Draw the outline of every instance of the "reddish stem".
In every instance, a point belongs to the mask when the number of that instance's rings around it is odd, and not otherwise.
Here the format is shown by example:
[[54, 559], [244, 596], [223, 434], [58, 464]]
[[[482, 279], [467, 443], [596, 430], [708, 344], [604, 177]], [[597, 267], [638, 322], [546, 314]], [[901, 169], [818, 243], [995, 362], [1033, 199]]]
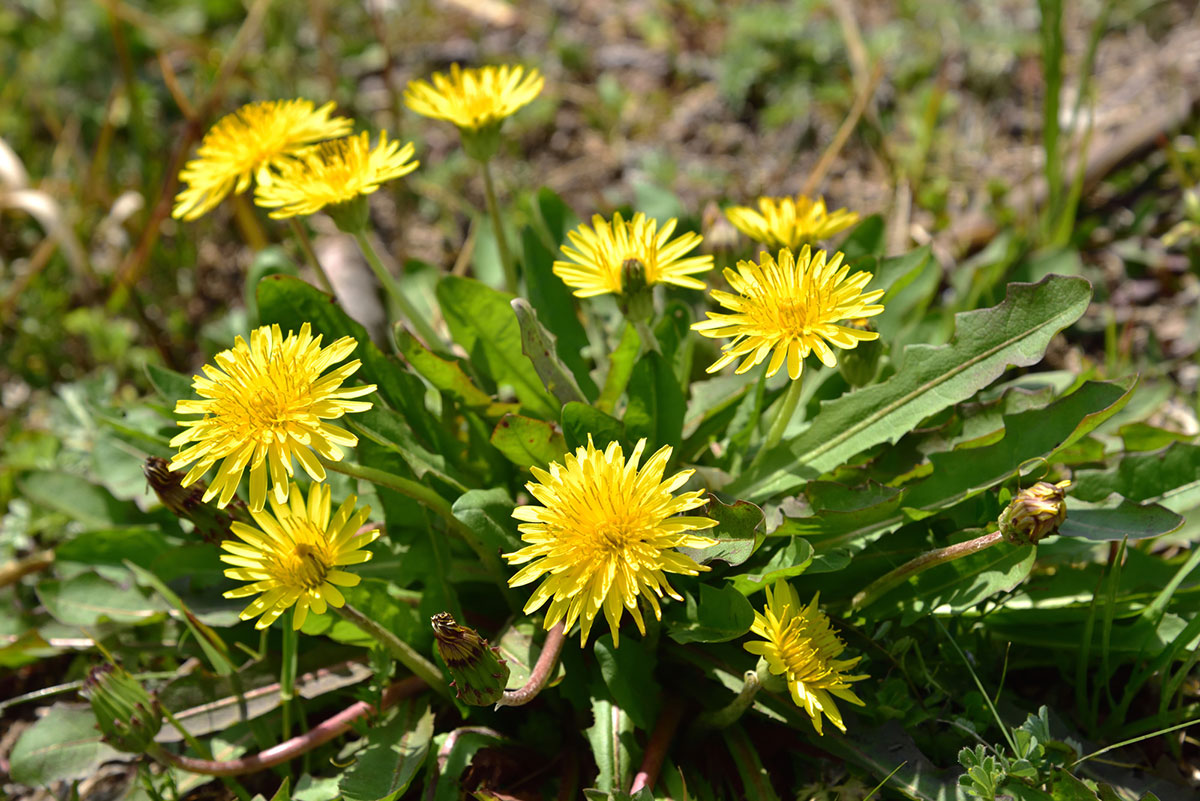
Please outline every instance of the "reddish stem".
[[548, 633], [542, 650], [526, 684], [517, 690], [505, 692], [496, 705], [497, 708], [504, 706], [519, 706], [529, 703], [540, 693], [556, 668], [565, 638], [565, 628], [560, 620]]
[[181, 755], [159, 748], [153, 755], [175, 766], [194, 773], [216, 776], [233, 776], [257, 772], [293, 759], [346, 732], [354, 722], [391, 707], [401, 700], [415, 694], [428, 686], [420, 679], [413, 676], [394, 683], [385, 691], [378, 710], [374, 705], [364, 701], [356, 702], [346, 709], [324, 721], [305, 733], [251, 756], [225, 761], [207, 760]]
[[644, 789], [652, 789], [657, 780], [663, 762], [681, 718], [683, 710], [683, 704], [676, 698], [669, 698], [660, 714], [649, 742], [640, 768], [633, 780], [630, 790], [630, 795], [635, 795]]

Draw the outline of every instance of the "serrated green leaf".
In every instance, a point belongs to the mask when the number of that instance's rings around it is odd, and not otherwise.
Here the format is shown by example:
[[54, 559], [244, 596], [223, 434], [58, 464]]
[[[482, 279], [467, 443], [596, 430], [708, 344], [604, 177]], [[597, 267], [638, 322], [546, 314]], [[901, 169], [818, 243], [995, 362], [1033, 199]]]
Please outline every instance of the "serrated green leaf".
[[875, 529], [878, 524], [897, 516], [907, 489], [886, 486], [873, 482], [853, 488], [832, 482], [813, 481], [806, 485], [805, 494], [814, 514], [804, 517], [786, 517], [771, 536], [835, 537], [852, 539], [858, 535]]
[[152, 385], [162, 398], [173, 409], [177, 401], [194, 397], [192, 382], [186, 375], [152, 364], [147, 363], [145, 368], [147, 376]]
[[619, 344], [609, 355], [608, 371], [600, 395], [595, 404], [597, 409], [608, 413], [613, 411], [618, 401], [625, 391], [633, 371], [642, 344], [641, 339], [634, 326], [627, 322], [624, 326]]
[[461, 493], [468, 488], [453, 471], [442, 454], [430, 452], [419, 443], [408, 425], [406, 418], [392, 409], [374, 407], [363, 412], [343, 418], [343, 424], [357, 435], [399, 455], [418, 479], [424, 479], [429, 473]]
[[492, 289], [476, 280], [448, 275], [437, 284], [438, 300], [455, 340], [467, 351], [473, 364], [498, 384], [510, 385], [527, 410], [546, 419], [553, 419], [559, 414], [560, 403], [546, 391], [532, 364], [522, 351], [520, 329], [510, 304], [515, 296]]
[[370, 730], [367, 736], [368, 744], [358, 755], [354, 763], [343, 775], [338, 787], [347, 801], [393, 801], [407, 789], [425, 762], [434, 728], [434, 715], [426, 701], [413, 699], [401, 705], [394, 720], [387, 724]]
[[554, 461], [561, 459], [566, 450], [566, 442], [561, 430], [553, 423], [513, 414], [506, 414], [494, 428], [490, 441], [505, 457], [518, 466], [527, 468], [533, 466], [544, 468]]
[[493, 419], [515, 409], [517, 405], [500, 403], [474, 384], [457, 361], [442, 358], [428, 349], [401, 325], [397, 324], [394, 334], [398, 350], [415, 370], [423, 376], [437, 389], [448, 394], [465, 407]]
[[17, 740], [10, 757], [10, 774], [13, 781], [26, 786], [47, 786], [57, 781], [68, 781], [92, 776], [102, 763], [122, 758], [121, 754], [102, 742], [95, 716], [89, 707], [69, 707], [62, 704], [55, 704]]
[[35, 503], [64, 514], [71, 519], [92, 527], [114, 529], [123, 525], [148, 522], [148, 517], [133, 502], [120, 500], [106, 489], [91, 483], [74, 474], [54, 471], [35, 471], [26, 474], [18, 479], [18, 484], [24, 496]]
[[132, 580], [122, 586], [93, 572], [87, 572], [65, 579], [47, 579], [37, 583], [36, 592], [47, 612], [61, 623], [71, 626], [90, 626], [102, 621], [131, 624], [143, 623], [159, 617], [166, 610], [163, 603], [146, 595]]
[[947, 346], [908, 345], [896, 374], [884, 381], [823, 404], [815, 422], [796, 438], [768, 454], [760, 470], [749, 472], [726, 489], [729, 493], [754, 501], [789, 491], [839, 465], [869, 447], [898, 439], [927, 417], [964, 400], [994, 380], [1010, 365], [1025, 366], [1038, 362], [1053, 335], [1073, 322], [1084, 312], [1091, 298], [1091, 287], [1085, 279], [1052, 276], [1037, 284], [1010, 284], [1005, 302], [995, 307], [958, 314], [954, 338]]
[[1114, 465], [1105, 469], [1079, 471], [1073, 478], [1071, 497], [1089, 501], [1100, 501], [1114, 492], [1135, 502], [1155, 501], [1176, 512], [1185, 512], [1200, 505], [1200, 445], [1176, 443], [1158, 451], [1125, 455]]
[[628, 400], [623, 418], [627, 434], [633, 440], [647, 438], [651, 452], [664, 445], [679, 446], [681, 439], [683, 422], [686, 411], [686, 401], [683, 388], [679, 384], [669, 363], [661, 354], [650, 351], [636, 362], [627, 386]]
[[717, 526], [697, 533], [717, 541], [715, 545], [705, 548], [682, 547], [677, 549], [702, 565], [720, 559], [731, 566], [737, 566], [748, 560], [761, 544], [765, 535], [762, 530], [764, 515], [760, 508], [746, 501], [738, 501], [733, 504], [725, 504], [711, 494], [708, 499], [708, 506], [696, 512], [717, 521]]
[[1092, 791], [1080, 780], [1064, 769], [1055, 769], [1052, 776], [1052, 798], [1056, 801], [1098, 801], [1097, 795]]
[[487, 489], [474, 489], [465, 493], [454, 502], [452, 509], [454, 516], [468, 526], [485, 546], [496, 551], [512, 552], [522, 547], [512, 512], [516, 504], [506, 490], [501, 488]]
[[532, 306], [524, 298], [514, 298], [510, 304], [518, 320], [522, 351], [533, 365], [545, 388], [563, 404], [570, 402], [587, 402], [573, 374], [559, 358], [556, 337], [543, 326]]

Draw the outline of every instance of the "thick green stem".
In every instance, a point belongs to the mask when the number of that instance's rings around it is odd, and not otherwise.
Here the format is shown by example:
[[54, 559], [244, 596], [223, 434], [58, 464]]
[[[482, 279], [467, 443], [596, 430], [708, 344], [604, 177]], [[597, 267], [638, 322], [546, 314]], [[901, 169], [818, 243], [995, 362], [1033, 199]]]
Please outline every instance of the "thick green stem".
[[308, 263], [315, 273], [324, 290], [331, 295], [336, 294], [330, 279], [317, 258], [314, 248], [306, 230], [297, 217], [288, 217], [288, 224], [299, 242]]
[[933, 567], [986, 549], [1003, 540], [1003, 535], [997, 531], [960, 543], [933, 550], [918, 556], [874, 581], [852, 599], [852, 609], [857, 611], [866, 607], [909, 578]]
[[342, 618], [354, 624], [373, 637], [388, 650], [391, 655], [436, 692], [450, 700], [454, 699], [448, 683], [437, 666], [427, 659], [408, 644], [349, 604], [333, 608]]
[[282, 657], [280, 679], [280, 698], [281, 704], [283, 741], [291, 737], [293, 703], [295, 694], [295, 683], [297, 664], [299, 632], [293, 628], [293, 620], [295, 612], [294, 606], [286, 615], [282, 629]]
[[736, 722], [752, 704], [755, 696], [761, 687], [757, 670], [749, 670], [744, 673], [744, 682], [743, 687], [736, 697], [727, 705], [718, 709], [709, 711], [698, 715], [691, 727], [693, 733], [709, 730], [726, 728]]
[[767, 454], [771, 450], [780, 443], [795, 413], [801, 396], [803, 383], [803, 374], [797, 379], [790, 381], [787, 389], [782, 399], [776, 407], [776, 411], [763, 444], [751, 464], [752, 468], [757, 466]]
[[482, 161], [481, 164], [485, 187], [485, 191], [488, 214], [492, 222], [499, 254], [504, 273], [506, 289], [513, 294], [517, 294], [518, 287], [516, 270], [508, 246], [507, 239], [502, 220], [500, 216], [489, 161]]
[[409, 323], [429, 348], [437, 352], [445, 352], [442, 342], [430, 324], [416, 309], [404, 294], [396, 280], [387, 270], [364, 232], [360, 231], [353, 234], [363, 254], [376, 277]]
[[326, 469], [366, 481], [393, 490], [413, 499], [443, 519], [450, 531], [464, 540], [475, 553], [504, 593], [511, 606], [516, 607], [507, 583], [506, 572], [497, 554], [478, 539], [473, 530], [455, 516], [450, 503], [431, 488], [419, 482], [388, 472], [355, 464], [321, 458], [322, 463]]

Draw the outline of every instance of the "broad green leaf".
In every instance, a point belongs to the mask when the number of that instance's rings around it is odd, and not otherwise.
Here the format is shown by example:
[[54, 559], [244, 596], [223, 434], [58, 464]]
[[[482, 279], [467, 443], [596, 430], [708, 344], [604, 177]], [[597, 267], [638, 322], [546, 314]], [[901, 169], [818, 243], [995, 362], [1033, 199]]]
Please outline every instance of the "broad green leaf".
[[[957, 614], [998, 593], [1010, 590], [1028, 576], [1036, 556], [1036, 546], [1012, 546], [1002, 541], [990, 548], [924, 571], [884, 595], [869, 608], [869, 616], [880, 619], [903, 611], [902, 625], [908, 625], [927, 614]], [[976, 530], [970, 536], [982, 533]]]
[[1059, 530], [1061, 536], [1077, 537], [1095, 541], [1120, 541], [1127, 538], [1133, 540], [1156, 537], [1173, 532], [1183, 525], [1184, 517], [1156, 503], [1140, 504], [1124, 499], [1115, 494], [1104, 501], [1094, 505], [1067, 499], [1068, 517]]
[[362, 366], [352, 379], [377, 385], [379, 394], [387, 404], [402, 414], [427, 447], [440, 445], [445, 438], [424, 405], [425, 386], [418, 378], [410, 373], [394, 358], [385, 354], [372, 342], [366, 329], [348, 316], [323, 292], [296, 278], [282, 275], [271, 275], [260, 281], [257, 287], [257, 297], [263, 324], [279, 324], [283, 333], [299, 331], [304, 322], [310, 323], [314, 332], [323, 334], [323, 344], [327, 345], [343, 336], [352, 336], [359, 344], [348, 359], [361, 359]]
[[867, 256], [882, 257], [885, 247], [885, 223], [882, 216], [878, 214], [873, 214], [863, 219], [855, 226], [837, 248], [845, 255], [846, 262], [853, 265], [858, 260]]
[[613, 699], [629, 716], [637, 728], [647, 731], [652, 729], [658, 714], [660, 695], [654, 672], [657, 661], [655, 654], [646, 647], [644, 639], [630, 635], [619, 647], [615, 647], [610, 633], [595, 640], [594, 651], [601, 675]]
[[945, 346], [910, 345], [905, 349], [896, 374], [887, 380], [825, 403], [813, 424], [792, 441], [777, 448], [767, 456], [761, 470], [749, 472], [726, 489], [729, 493], [754, 501], [789, 491], [838, 466], [868, 447], [894, 441], [917, 426], [923, 419], [967, 398], [993, 381], [1009, 366], [1026, 366], [1038, 362], [1053, 335], [1079, 318], [1090, 302], [1091, 290], [1087, 280], [1052, 276], [1037, 284], [1010, 284], [1006, 300], [998, 306], [957, 315], [954, 339]]
[[681, 438], [683, 422], [686, 411], [685, 394], [668, 362], [661, 354], [650, 351], [635, 363], [627, 388], [628, 400], [623, 420], [629, 439], [647, 438], [651, 452], [664, 445], [679, 446]]
[[634, 768], [634, 761], [637, 748], [633, 721], [629, 715], [609, 697], [603, 687], [600, 693], [592, 692], [591, 707], [594, 723], [585, 730], [599, 773], [596, 780], [598, 788], [605, 792], [624, 789], [629, 786]]
[[[509, 678], [506, 689], [518, 689], [527, 683], [544, 643], [544, 632], [538, 631], [540, 623], [526, 618], [517, 621], [503, 631], [495, 644], [510, 670]], [[560, 660], [553, 676], [547, 682], [547, 687], [551, 687], [559, 683], [565, 675], [565, 668]]]
[[390, 723], [370, 730], [367, 736], [367, 746], [359, 752], [354, 763], [343, 775], [338, 787], [347, 801], [394, 801], [407, 789], [425, 762], [434, 728], [434, 716], [426, 701], [413, 699], [401, 705], [396, 716]]
[[416, 440], [404, 416], [388, 408], [374, 407], [368, 410], [343, 418], [342, 423], [357, 435], [399, 455], [413, 472], [418, 479], [424, 479], [427, 474], [435, 476], [459, 492], [466, 491], [466, 486], [447, 463], [447, 458], [440, 453], [433, 453], [426, 449]]
[[1097, 795], [1080, 780], [1065, 770], [1060, 768], [1054, 770], [1052, 780], [1052, 795], [1053, 801], [1099, 801]]
[[26, 474], [17, 480], [22, 494], [31, 501], [65, 515], [71, 519], [95, 528], [116, 528], [124, 524], [146, 523], [148, 517], [132, 502], [119, 500], [104, 488], [88, 482], [80, 476], [64, 472], [37, 471]]
[[877, 524], [895, 517], [899, 512], [906, 490], [870, 482], [863, 486], [853, 488], [832, 482], [814, 481], [807, 484], [804, 491], [813, 514], [803, 517], [787, 517], [770, 536], [840, 537], [852, 539], [859, 534], [873, 530]]
[[498, 552], [511, 552], [520, 548], [521, 542], [512, 513], [515, 504], [505, 488], [475, 489], [466, 492], [455, 501], [452, 507], [454, 516], [468, 526], [485, 546]]
[[1200, 505], [1200, 444], [1174, 443], [1161, 450], [1147, 453], [1126, 454], [1113, 466], [1104, 469], [1079, 471], [1073, 478], [1074, 482], [1070, 492], [1071, 497], [1089, 501], [1100, 501], [1114, 492], [1135, 502], [1155, 501], [1176, 512], [1185, 512]]
[[560, 403], [546, 391], [532, 364], [522, 352], [519, 326], [510, 304], [514, 296], [493, 289], [471, 279], [448, 275], [440, 280], [437, 287], [438, 301], [456, 342], [464, 348], [476, 366], [498, 384], [509, 384], [528, 411], [548, 419], [557, 417]]
[[527, 468], [533, 466], [544, 468], [554, 461], [561, 459], [566, 450], [566, 442], [561, 430], [553, 423], [507, 413], [495, 427], [490, 441], [504, 456], [518, 466]]
[[1195, 439], [1194, 435], [1182, 433], [1160, 428], [1138, 421], [1120, 426], [1119, 433], [1126, 452], [1141, 452], [1158, 450], [1167, 446], [1174, 442], [1190, 442]]
[[500, 403], [474, 384], [457, 361], [442, 358], [430, 351], [399, 323], [394, 329], [397, 348], [413, 368], [430, 382], [438, 390], [447, 393], [465, 407], [493, 419], [515, 409], [515, 405]]
[[55, 559], [60, 562], [77, 562], [89, 565], [122, 565], [127, 560], [142, 567], [149, 567], [154, 560], [171, 548], [161, 530], [141, 528], [122, 528], [97, 530], [82, 532], [55, 548]]
[[67, 579], [47, 579], [37, 583], [36, 592], [48, 613], [61, 623], [72, 626], [90, 626], [105, 620], [120, 623], [142, 623], [158, 618], [165, 610], [163, 603], [149, 597], [131, 580], [124, 584], [117, 584], [93, 572], [86, 572]]
[[1014, 474], [1027, 461], [1041, 457], [1052, 460], [1055, 452], [1071, 445], [1118, 411], [1128, 402], [1136, 385], [1136, 377], [1110, 382], [1088, 382], [1073, 393], [1044, 408], [1005, 416], [1005, 436], [993, 445], [931, 454], [932, 475], [910, 489], [904, 503], [910, 508], [927, 509], [943, 507], [959, 501]]
[[517, 318], [520, 331], [522, 351], [533, 365], [545, 388], [563, 404], [574, 401], [587, 402], [573, 374], [559, 358], [556, 337], [539, 322], [537, 314], [529, 302], [522, 298], [514, 298], [510, 304]]
[[609, 364], [603, 388], [596, 402], [596, 408], [607, 413], [611, 413], [628, 385], [642, 344], [641, 339], [633, 325], [627, 322], [624, 326], [619, 344], [609, 355]]
[[561, 420], [567, 448], [572, 451], [587, 444], [590, 434], [596, 448], [603, 449], [612, 441], [620, 442], [624, 446], [629, 445], [623, 423], [598, 409], [581, 403], [569, 403], [563, 406]]
[[765, 536], [763, 531], [764, 515], [759, 507], [744, 501], [738, 501], [733, 504], [725, 504], [710, 494], [706, 508], [694, 511], [716, 521], [718, 526], [696, 533], [717, 540], [716, 544], [706, 548], [696, 548], [680, 547], [679, 551], [691, 557], [700, 564], [706, 564], [720, 559], [731, 566], [737, 566], [748, 560], [761, 544]]
[[180, 373], [148, 363], [145, 369], [149, 380], [154, 388], [173, 411], [176, 401], [194, 397], [192, 386], [192, 380]]
[[781, 801], [772, 785], [771, 776], [764, 766], [754, 743], [739, 724], [735, 724], [722, 731], [722, 735], [725, 741], [727, 752], [734, 763], [740, 778], [743, 792], [741, 797], [747, 801]]
[[793, 537], [786, 541], [782, 541], [766, 564], [749, 572], [728, 577], [733, 589], [744, 595], [750, 595], [771, 585], [777, 581], [789, 579], [803, 573], [808, 569], [814, 558], [813, 548], [807, 540], [797, 537]]
[[745, 595], [733, 586], [716, 587], [706, 584], [698, 584], [698, 599], [689, 591], [684, 591], [685, 604], [674, 603], [668, 606], [664, 619], [668, 635], [676, 642], [683, 644], [694, 642], [724, 642], [744, 635], [752, 627], [754, 612]]
[[48, 712], [21, 735], [12, 749], [10, 774], [13, 781], [26, 786], [47, 786], [55, 782], [86, 778], [93, 775], [102, 763], [123, 758], [121, 754], [102, 742], [95, 717], [90, 707], [71, 707], [56, 703]]

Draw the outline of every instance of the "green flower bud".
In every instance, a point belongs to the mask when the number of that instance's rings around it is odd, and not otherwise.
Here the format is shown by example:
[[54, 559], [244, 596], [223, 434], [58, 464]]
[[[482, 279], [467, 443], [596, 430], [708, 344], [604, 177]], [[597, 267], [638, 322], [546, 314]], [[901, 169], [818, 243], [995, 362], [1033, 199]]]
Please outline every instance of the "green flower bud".
[[1035, 544], [1045, 537], [1054, 534], [1066, 519], [1065, 489], [1072, 483], [1066, 480], [1054, 484], [1039, 482], [1033, 486], [1018, 493], [1001, 515], [998, 521], [1000, 531], [1009, 542], [1018, 545]]
[[437, 650], [454, 680], [452, 684], [456, 689], [458, 698], [468, 705], [477, 706], [489, 706], [499, 701], [505, 690], [510, 671], [504, 660], [500, 658], [498, 649], [492, 646], [473, 629], [459, 625], [448, 612], [433, 615], [431, 622], [435, 634]]
[[359, 194], [349, 200], [326, 206], [323, 210], [332, 218], [339, 230], [346, 233], [355, 234], [365, 231], [369, 221], [369, 207], [366, 195]]
[[143, 753], [151, 746], [162, 725], [163, 716], [157, 700], [142, 687], [140, 683], [124, 670], [109, 664], [101, 664], [92, 670], [83, 685], [82, 694], [89, 700], [105, 742], [117, 750], [132, 753]]
[[642, 322], [650, 319], [654, 312], [652, 287], [647, 283], [645, 265], [637, 258], [629, 258], [623, 262], [621, 272], [621, 291], [618, 297], [618, 304], [623, 315], [632, 322]]
[[496, 120], [477, 128], [460, 127], [461, 140], [465, 151], [470, 157], [480, 162], [487, 162], [494, 156], [498, 149], [501, 140], [500, 133], [501, 120]]
[[245, 510], [245, 503], [236, 497], [226, 509], [219, 509], [214, 503], [202, 501], [206, 486], [201, 479], [185, 489], [181, 484], [185, 472], [168, 470], [168, 460], [158, 457], [149, 457], [143, 467], [143, 472], [150, 486], [165, 507], [175, 516], [191, 521], [197, 533], [207, 542], [215, 544], [231, 537], [230, 528], [233, 521], [251, 522]]

